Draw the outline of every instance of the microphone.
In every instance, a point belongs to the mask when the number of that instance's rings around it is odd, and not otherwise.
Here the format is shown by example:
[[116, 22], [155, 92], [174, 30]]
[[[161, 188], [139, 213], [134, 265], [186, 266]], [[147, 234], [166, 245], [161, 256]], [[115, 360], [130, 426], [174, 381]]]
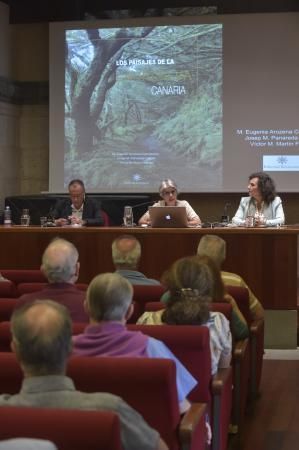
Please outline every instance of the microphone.
[[155, 203], [155, 201], [148, 201], [146, 202], [141, 203], [131, 206], [132, 210], [133, 209], [144, 206], [151, 205]]

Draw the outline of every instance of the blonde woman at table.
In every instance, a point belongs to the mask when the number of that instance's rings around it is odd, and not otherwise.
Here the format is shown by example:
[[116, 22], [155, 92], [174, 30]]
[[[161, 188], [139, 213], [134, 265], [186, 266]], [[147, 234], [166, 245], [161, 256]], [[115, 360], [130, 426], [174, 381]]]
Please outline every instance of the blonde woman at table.
[[[154, 204], [153, 207], [170, 206], [178, 206], [186, 208], [187, 217], [188, 221], [188, 225], [195, 226], [193, 225], [198, 225], [202, 222], [199, 217], [188, 202], [184, 200], [177, 200], [178, 193], [178, 189], [176, 183], [170, 179], [166, 179], [161, 182], [159, 189], [159, 193], [162, 199]], [[150, 225], [150, 221], [149, 210], [139, 219], [138, 224], [141, 225]]]
[[281, 198], [276, 195], [276, 191], [275, 184], [271, 177], [266, 172], [259, 172], [250, 174], [248, 188], [249, 197], [242, 197], [237, 211], [232, 220], [232, 223], [239, 226], [249, 226], [248, 218], [252, 217], [254, 222], [250, 225], [271, 227], [272, 226], [279, 226], [284, 224], [285, 218]]

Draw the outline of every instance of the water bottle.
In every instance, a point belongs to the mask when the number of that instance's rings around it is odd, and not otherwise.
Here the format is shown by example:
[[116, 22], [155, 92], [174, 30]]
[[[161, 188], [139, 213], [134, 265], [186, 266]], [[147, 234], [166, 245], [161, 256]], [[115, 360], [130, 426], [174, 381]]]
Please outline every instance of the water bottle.
[[9, 206], [6, 206], [4, 212], [4, 225], [7, 226], [11, 226], [12, 224], [11, 215], [11, 211]]

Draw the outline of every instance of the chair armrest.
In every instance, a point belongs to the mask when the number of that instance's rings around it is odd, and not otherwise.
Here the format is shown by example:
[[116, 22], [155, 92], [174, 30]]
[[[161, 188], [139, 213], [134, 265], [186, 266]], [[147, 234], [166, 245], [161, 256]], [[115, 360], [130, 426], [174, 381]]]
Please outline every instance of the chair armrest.
[[232, 371], [231, 367], [227, 368], [222, 368], [218, 369], [217, 373], [212, 377], [212, 387], [211, 385], [213, 395], [220, 395], [224, 387], [232, 375]]
[[211, 424], [212, 432], [212, 443], [211, 450], [223, 450], [227, 448], [227, 444], [232, 404], [232, 367], [228, 368], [223, 368], [219, 369], [212, 379], [211, 389], [212, 399], [212, 420]]
[[232, 424], [230, 431], [234, 433], [237, 432], [242, 423], [245, 413], [246, 406], [248, 393], [250, 368], [250, 352], [249, 339], [244, 339], [246, 340], [237, 341], [233, 353], [233, 382], [234, 386], [233, 393]]
[[237, 341], [234, 347], [233, 354], [232, 352], [233, 363], [239, 362], [243, 359], [244, 359], [249, 342], [248, 338], [247, 338], [243, 340]]
[[250, 376], [250, 396], [253, 400], [257, 396], [259, 389], [260, 382], [262, 369], [264, 349], [264, 319], [257, 319], [251, 323], [250, 328], [250, 355], [251, 359]]
[[259, 319], [252, 321], [250, 325], [250, 335], [257, 335], [263, 329], [264, 325], [264, 319]]
[[181, 420], [179, 430], [179, 434], [180, 446], [181, 450], [204, 450], [206, 446], [206, 427], [205, 423], [206, 417], [207, 405], [204, 403], [193, 403], [188, 411], [184, 415]]

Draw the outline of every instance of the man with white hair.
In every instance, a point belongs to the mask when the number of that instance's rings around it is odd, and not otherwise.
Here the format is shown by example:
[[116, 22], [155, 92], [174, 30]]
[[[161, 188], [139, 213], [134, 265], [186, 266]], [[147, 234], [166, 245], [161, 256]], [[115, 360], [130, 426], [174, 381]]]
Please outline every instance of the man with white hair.
[[129, 281], [133, 285], [160, 285], [159, 281], [152, 279], [148, 278], [142, 273], [138, 271], [139, 262], [141, 257], [141, 247], [140, 243], [135, 236], [131, 235], [121, 235], [113, 241], [112, 246], [112, 256], [113, 262], [117, 272]]
[[176, 367], [176, 380], [181, 414], [189, 410], [190, 404], [186, 398], [189, 393], [196, 386], [197, 382], [182, 364], [176, 358], [163, 342], [148, 336], [138, 331], [129, 331], [126, 327], [126, 322], [133, 312], [132, 296], [133, 298], [133, 289], [130, 282], [117, 273], [106, 273], [97, 276], [93, 279], [88, 288], [85, 303], [86, 308], [90, 317], [90, 323], [82, 334], [73, 337], [73, 353], [77, 355], [88, 356], [118, 356], [165, 358], [174, 360]]
[[72, 320], [76, 322], [88, 322], [88, 317], [84, 309], [85, 292], [81, 291], [74, 285], [78, 279], [80, 266], [78, 252], [75, 246], [70, 242], [60, 238], [55, 238], [48, 246], [44, 252], [42, 258], [41, 270], [48, 280], [48, 283], [42, 290], [22, 295], [18, 301], [17, 308], [25, 304], [35, 300], [50, 299], [64, 305], [69, 310]]

